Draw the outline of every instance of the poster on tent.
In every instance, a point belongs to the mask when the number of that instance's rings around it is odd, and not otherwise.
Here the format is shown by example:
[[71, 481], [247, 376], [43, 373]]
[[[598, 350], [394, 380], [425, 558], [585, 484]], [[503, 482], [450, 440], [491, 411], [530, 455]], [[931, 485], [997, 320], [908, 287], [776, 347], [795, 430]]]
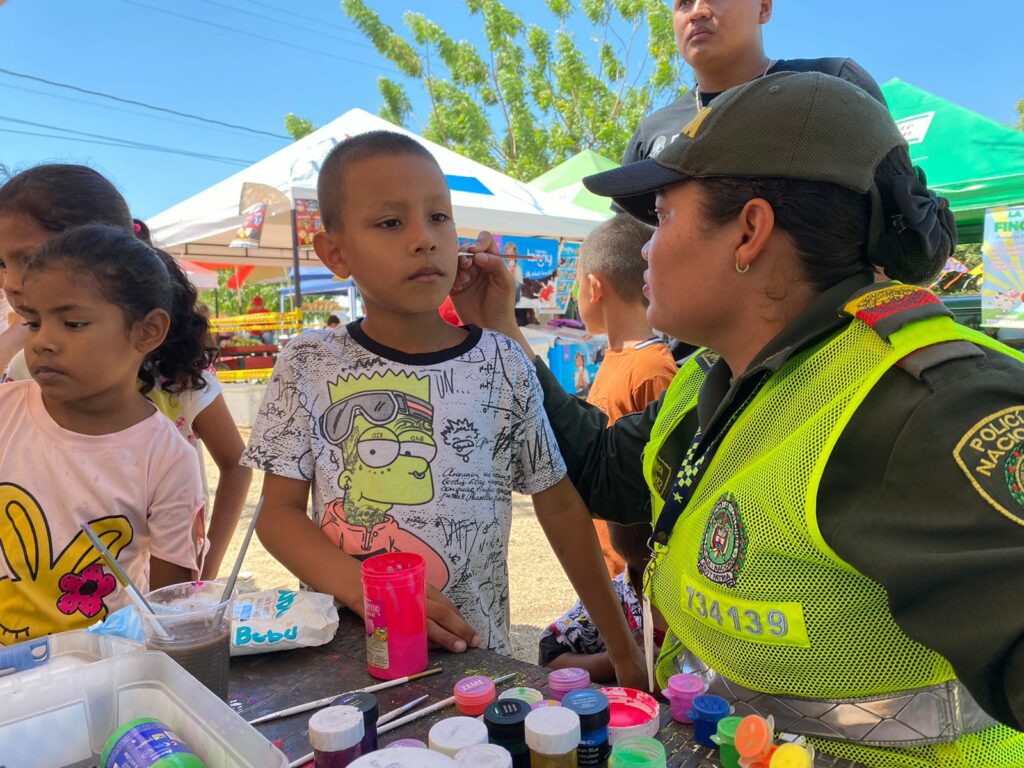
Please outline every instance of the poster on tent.
[[295, 199], [295, 216], [299, 247], [304, 248], [312, 247], [315, 234], [322, 229], [318, 199]]
[[982, 324], [987, 326], [1024, 329], [1024, 207], [994, 207], [986, 212], [983, 243], [984, 275], [982, 286]]
[[563, 242], [559, 251], [558, 266], [555, 284], [555, 311], [559, 314], [565, 313], [573, 296], [577, 278], [577, 270], [578, 250], [581, 244], [577, 242]]
[[516, 308], [532, 309], [538, 312], [557, 313], [555, 286], [558, 269], [558, 259], [559, 241], [555, 239], [497, 235], [495, 239], [499, 252], [502, 256], [515, 257], [506, 259], [506, 264], [515, 275], [519, 291], [519, 298]]
[[267, 207], [267, 203], [259, 202], [241, 212], [246, 216], [244, 223], [238, 230], [234, 239], [229, 243], [229, 247], [239, 248], [255, 248], [259, 246], [264, 224]]

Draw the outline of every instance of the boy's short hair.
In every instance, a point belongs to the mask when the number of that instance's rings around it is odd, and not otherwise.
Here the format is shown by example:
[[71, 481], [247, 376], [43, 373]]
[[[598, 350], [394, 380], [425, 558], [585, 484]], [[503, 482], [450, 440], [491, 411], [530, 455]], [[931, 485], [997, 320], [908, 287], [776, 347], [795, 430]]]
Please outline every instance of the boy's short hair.
[[436, 164], [436, 160], [428, 149], [414, 139], [404, 134], [391, 131], [378, 130], [352, 136], [337, 145], [328, 153], [321, 166], [317, 183], [317, 189], [321, 219], [324, 227], [328, 232], [340, 228], [345, 173], [350, 165], [361, 160], [384, 156], [415, 155], [429, 159]]
[[584, 240], [579, 250], [578, 265], [582, 274], [596, 273], [607, 277], [612, 287], [621, 298], [632, 303], [647, 303], [643, 293], [643, 274], [648, 266], [641, 253], [643, 247], [653, 236], [655, 229], [625, 213], [618, 213], [612, 218], [598, 225]]

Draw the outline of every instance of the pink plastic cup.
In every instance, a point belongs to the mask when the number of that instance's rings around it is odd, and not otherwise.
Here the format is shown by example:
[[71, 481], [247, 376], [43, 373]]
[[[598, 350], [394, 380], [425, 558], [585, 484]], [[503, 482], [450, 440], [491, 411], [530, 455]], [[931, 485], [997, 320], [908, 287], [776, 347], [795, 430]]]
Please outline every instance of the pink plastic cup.
[[694, 699], [705, 692], [706, 686], [704, 682], [699, 676], [691, 674], [676, 674], [669, 678], [668, 686], [662, 693], [669, 700], [672, 718], [678, 722], [692, 725], [693, 721], [689, 715]]
[[363, 562], [361, 575], [363, 588], [368, 672], [374, 677], [389, 680], [420, 672], [427, 668], [427, 652], [425, 562], [423, 557], [414, 553], [388, 553], [369, 558]]

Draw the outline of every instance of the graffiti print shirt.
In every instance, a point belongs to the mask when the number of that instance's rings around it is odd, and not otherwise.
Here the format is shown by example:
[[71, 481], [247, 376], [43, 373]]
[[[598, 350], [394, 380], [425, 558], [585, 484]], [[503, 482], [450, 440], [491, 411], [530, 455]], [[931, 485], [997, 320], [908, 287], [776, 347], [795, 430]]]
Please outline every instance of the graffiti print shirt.
[[513, 491], [531, 495], [551, 488], [566, 472], [543, 410], [541, 390], [533, 367], [515, 343], [504, 336], [470, 326], [464, 343], [438, 353], [406, 354], [373, 342], [355, 322], [344, 328], [306, 332], [289, 344], [279, 358], [241, 463], [273, 474], [312, 482], [313, 520], [334, 544], [359, 560], [394, 550], [416, 552], [426, 559], [427, 582], [442, 590], [479, 634], [483, 646], [510, 655], [507, 555]]
[[126, 604], [127, 598], [79, 526], [86, 521], [142, 591], [148, 591], [151, 556], [196, 571], [204, 544], [202, 491], [194, 451], [178, 433], [173, 423], [158, 412], [121, 432], [96, 436], [79, 434], [63, 429], [49, 416], [35, 381], [7, 383], [0, 390], [0, 643], [9, 644], [57, 632], [87, 627]]

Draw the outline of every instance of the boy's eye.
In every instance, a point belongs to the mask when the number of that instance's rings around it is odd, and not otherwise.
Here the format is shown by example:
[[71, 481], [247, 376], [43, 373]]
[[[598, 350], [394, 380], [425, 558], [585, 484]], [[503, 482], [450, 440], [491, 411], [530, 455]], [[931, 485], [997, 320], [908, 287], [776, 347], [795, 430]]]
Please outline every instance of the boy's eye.
[[432, 215], [432, 219], [434, 222], [441, 223], [447, 222], [451, 218], [447, 213], [439, 212]]
[[395, 228], [401, 224], [400, 220], [396, 218], [389, 218], [378, 223], [378, 226], [382, 228], [389, 229]]
[[67, 321], [63, 324], [68, 328], [74, 330], [80, 329], [88, 326], [90, 324], [86, 322]]
[[39, 321], [26, 321], [22, 324], [31, 330], [38, 330], [40, 325]]

